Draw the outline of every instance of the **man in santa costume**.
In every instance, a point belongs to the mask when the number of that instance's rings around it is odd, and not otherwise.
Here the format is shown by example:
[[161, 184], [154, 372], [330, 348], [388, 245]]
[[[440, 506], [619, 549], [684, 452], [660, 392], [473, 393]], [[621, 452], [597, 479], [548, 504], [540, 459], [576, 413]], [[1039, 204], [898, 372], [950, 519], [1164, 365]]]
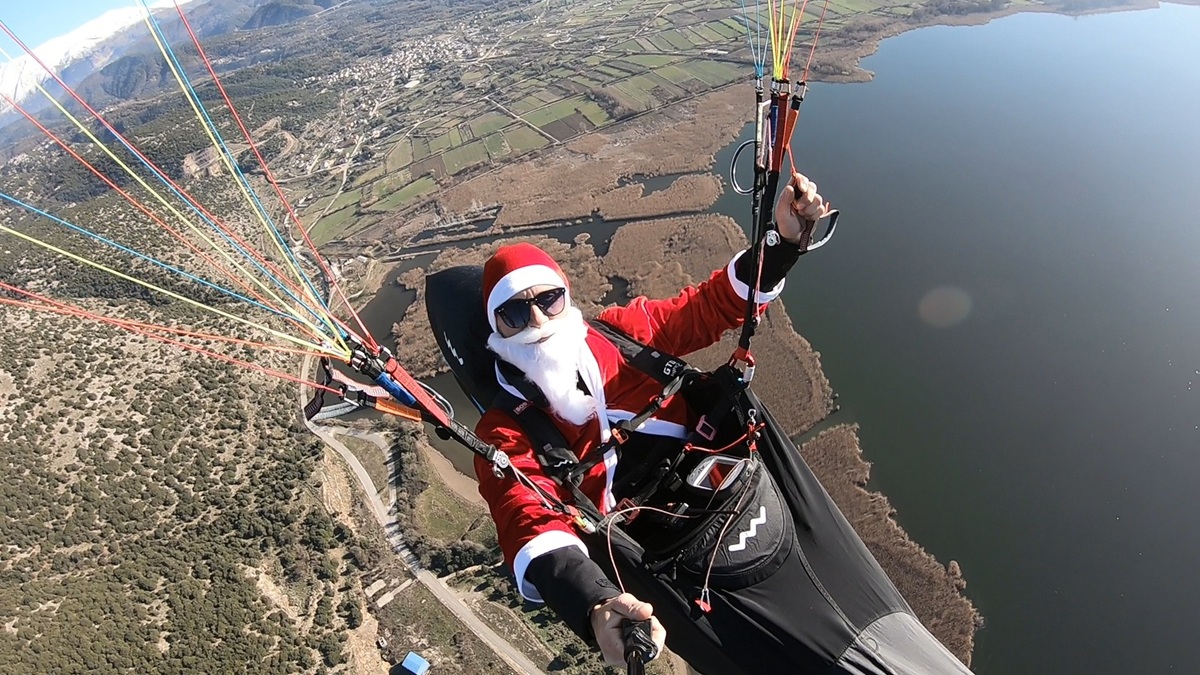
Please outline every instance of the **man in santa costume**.
[[[585, 460], [610, 438], [612, 425], [635, 416], [662, 391], [662, 385], [625, 361], [617, 346], [590, 326], [570, 300], [570, 285], [556, 261], [530, 243], [504, 246], [485, 264], [483, 286], [487, 315], [492, 328], [487, 347], [522, 373], [526, 381], [517, 386], [497, 368], [501, 387], [521, 400], [534, 384], [541, 395], [530, 402], [545, 409], [580, 462]], [[475, 459], [480, 491], [489, 505], [506, 563], [511, 564], [520, 594], [529, 601], [547, 603], [579, 636], [595, 639], [607, 664], [624, 666], [623, 621], [651, 621], [651, 637], [661, 651], [667, 633], [648, 604], [627, 593], [621, 593], [591, 558], [570, 517], [548, 508], [535, 492], [508, 476], [496, 477], [486, 461]], [[684, 355], [716, 343], [725, 331], [742, 325], [754, 273], [744, 250], [702, 284], [684, 289], [674, 298], [655, 300], [638, 297], [625, 306], [606, 309], [598, 318], [639, 342], [669, 354]], [[800, 255], [801, 236], [830, 211], [810, 180], [797, 173], [781, 194], [774, 211], [780, 240], [765, 248], [759, 295], [760, 311], [782, 291], [784, 276]], [[543, 489], [569, 503], [571, 494], [545, 474], [524, 431], [509, 411], [494, 407], [486, 412], [475, 429], [480, 438], [508, 454], [512, 463]], [[604, 513], [617, 505], [611, 491], [618, 464], [616, 450], [611, 450], [586, 473], [578, 488]], [[678, 395], [639, 428], [639, 433], [683, 439], [696, 420]], [[626, 451], [621, 464], [637, 459]]]

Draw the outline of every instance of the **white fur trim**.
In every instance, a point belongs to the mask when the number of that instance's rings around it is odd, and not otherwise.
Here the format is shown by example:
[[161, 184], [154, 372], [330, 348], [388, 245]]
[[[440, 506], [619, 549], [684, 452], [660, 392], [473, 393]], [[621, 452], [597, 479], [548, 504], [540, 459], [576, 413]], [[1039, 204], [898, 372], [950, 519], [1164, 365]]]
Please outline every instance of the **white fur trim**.
[[[651, 417], [643, 422], [636, 430], [647, 434], [682, 439], [687, 437], [688, 433], [687, 429], [682, 425], [672, 422]], [[630, 420], [636, 415], [632, 412], [616, 409], [608, 409], [607, 414], [609, 420]]]
[[[547, 285], [566, 288], [566, 281], [553, 269], [544, 265], [528, 265], [511, 271], [499, 280], [493, 288], [487, 298], [487, 317], [494, 333], [497, 329], [495, 311], [502, 304], [517, 294], [534, 286]], [[568, 290], [565, 302], [569, 303], [570, 299]]]
[[[739, 258], [747, 252], [744, 250], [735, 255], [727, 267], [727, 276], [736, 294], [744, 300], [749, 298], [750, 287], [737, 278], [735, 270], [735, 265]], [[777, 298], [784, 288], [787, 279], [784, 279], [773, 289], [766, 291], [759, 290], [756, 295], [756, 302], [761, 303], [767, 303], [772, 301]]]
[[510, 384], [500, 369], [498, 363], [494, 367], [496, 377], [498, 382], [503, 389], [515, 397], [521, 400], [526, 400], [523, 394]]
[[612, 486], [618, 459], [616, 449], [612, 448], [606, 452], [604, 456], [605, 478], [605, 487], [601, 502], [603, 507], [601, 512], [608, 513], [616, 506], [616, 501], [612, 491]]
[[549, 530], [539, 534], [525, 544], [518, 552], [514, 560], [514, 575], [518, 582], [518, 589], [521, 596], [531, 602], [542, 603], [543, 599], [535, 586], [525, 580], [525, 574], [529, 564], [534, 559], [555, 550], [575, 546], [586, 556], [588, 552], [587, 548], [583, 541], [573, 534], [562, 530]]
[[[596, 403], [597, 416], [600, 421], [602, 432], [607, 428], [606, 417], [606, 395], [604, 389], [603, 375], [598, 362], [586, 339], [581, 346], [578, 365], [579, 373]], [[589, 333], [593, 330], [589, 327]]]

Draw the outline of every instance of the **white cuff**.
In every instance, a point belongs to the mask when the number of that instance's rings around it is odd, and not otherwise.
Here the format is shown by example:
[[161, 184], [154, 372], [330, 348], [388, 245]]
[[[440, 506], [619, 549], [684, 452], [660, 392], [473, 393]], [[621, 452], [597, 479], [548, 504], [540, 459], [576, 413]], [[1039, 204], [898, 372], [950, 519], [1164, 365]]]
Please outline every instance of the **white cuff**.
[[[727, 276], [736, 294], [744, 300], [749, 298], [750, 287], [737, 278], [735, 269], [735, 265], [738, 259], [748, 251], [743, 250], [735, 255], [727, 267]], [[756, 302], [761, 303], [767, 303], [777, 298], [784, 288], [786, 279], [780, 281], [777, 286], [769, 291], [765, 291], [759, 290], [756, 295]]]
[[514, 573], [520, 595], [526, 600], [537, 603], [543, 602], [541, 595], [533, 585], [525, 580], [525, 574], [529, 564], [535, 558], [555, 550], [575, 546], [587, 556], [589, 551], [583, 541], [573, 534], [562, 530], [550, 530], [537, 535], [523, 546], [518, 552], [514, 560]]

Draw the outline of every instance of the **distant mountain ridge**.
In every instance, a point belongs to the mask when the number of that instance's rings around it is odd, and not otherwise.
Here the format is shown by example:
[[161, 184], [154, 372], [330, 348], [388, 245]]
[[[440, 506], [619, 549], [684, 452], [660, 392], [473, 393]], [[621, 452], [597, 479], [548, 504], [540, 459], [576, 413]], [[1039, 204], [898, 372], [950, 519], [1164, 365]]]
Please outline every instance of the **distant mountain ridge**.
[[242, 28], [249, 30], [265, 27], [281, 25], [316, 14], [323, 10], [338, 4], [339, 0], [277, 0], [266, 3], [258, 8]]
[[[51, 39], [32, 48], [37, 57], [72, 85], [116, 59], [122, 51], [122, 36], [130, 27], [142, 24], [142, 10], [136, 6], [112, 10], [68, 33]], [[29, 54], [23, 54], [0, 66], [0, 90], [18, 102], [23, 103], [37, 94], [37, 85], [52, 79]], [[181, 0], [181, 4], [199, 2], [205, 0]], [[7, 111], [7, 104], [0, 104], [0, 111]], [[151, 7], [164, 5], [161, 1]]]
[[[130, 7], [110, 11], [81, 27], [33, 48], [38, 57], [69, 86], [77, 90], [95, 108], [153, 93], [174, 85], [174, 79], [145, 26], [140, 8]], [[216, 37], [237, 31], [276, 26], [307, 17], [338, 4], [339, 0], [180, 0], [193, 27], [202, 39]], [[39, 64], [26, 53], [0, 66], [0, 90], [33, 114], [51, 105], [38, 90], [39, 84], [61, 101], [65, 94]], [[177, 17], [171, 0], [160, 0], [150, 5], [170, 44], [177, 47], [190, 42]], [[0, 99], [0, 130], [23, 117]]]

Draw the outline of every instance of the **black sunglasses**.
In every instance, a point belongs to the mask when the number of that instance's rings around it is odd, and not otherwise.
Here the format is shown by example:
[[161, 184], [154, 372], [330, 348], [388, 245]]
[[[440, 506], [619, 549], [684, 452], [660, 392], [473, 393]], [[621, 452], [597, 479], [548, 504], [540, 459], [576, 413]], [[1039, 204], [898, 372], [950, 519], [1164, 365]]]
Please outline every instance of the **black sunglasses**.
[[528, 326], [532, 318], [532, 307], [536, 304], [543, 314], [549, 317], [556, 316], [562, 312], [565, 307], [565, 288], [555, 288], [541, 292], [529, 299], [511, 299], [503, 303], [496, 309], [496, 313], [508, 328], [520, 330]]

